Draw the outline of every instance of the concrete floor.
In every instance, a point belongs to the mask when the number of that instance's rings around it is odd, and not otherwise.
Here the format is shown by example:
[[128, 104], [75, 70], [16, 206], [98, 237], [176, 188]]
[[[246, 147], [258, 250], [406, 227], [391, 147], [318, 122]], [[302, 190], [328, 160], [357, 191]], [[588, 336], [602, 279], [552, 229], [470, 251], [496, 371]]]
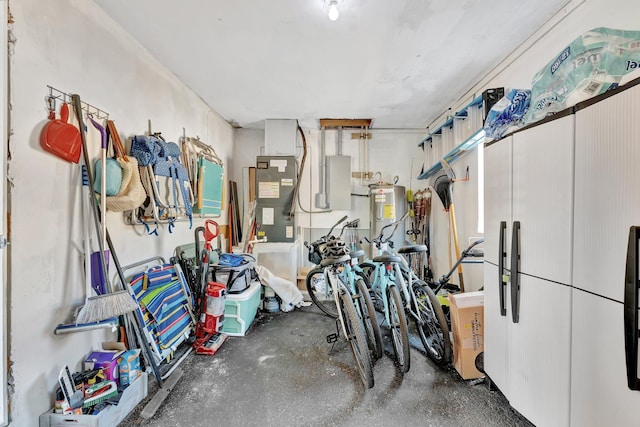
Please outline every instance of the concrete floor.
[[[312, 306], [276, 314], [260, 313], [245, 337], [230, 337], [213, 357], [190, 355], [181, 366], [184, 374], [151, 420], [139, 417], [146, 400], [119, 425], [124, 426], [190, 427], [199, 426], [356, 426], [375, 425], [420, 426], [526, 426], [532, 425], [513, 410], [500, 392], [490, 390], [485, 383], [475, 384], [461, 379], [453, 368], [443, 370], [434, 366], [421, 352], [421, 345], [417, 336], [412, 336], [411, 370], [403, 376], [399, 374], [387, 354], [374, 365], [375, 387], [365, 390], [354, 368], [353, 356], [345, 341], [339, 340], [331, 353], [324, 337], [335, 331], [335, 322]], [[149, 382], [149, 400], [158, 388], [154, 379]], [[391, 350], [391, 343], [385, 337], [386, 353]]]

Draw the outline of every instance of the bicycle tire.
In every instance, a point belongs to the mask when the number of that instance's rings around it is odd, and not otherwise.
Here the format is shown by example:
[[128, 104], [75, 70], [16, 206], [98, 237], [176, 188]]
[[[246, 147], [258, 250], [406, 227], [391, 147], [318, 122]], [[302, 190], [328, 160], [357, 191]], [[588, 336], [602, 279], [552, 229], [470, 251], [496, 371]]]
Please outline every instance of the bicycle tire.
[[396, 364], [401, 373], [405, 373], [409, 371], [410, 367], [410, 352], [407, 321], [399, 292], [395, 285], [392, 285], [387, 288], [387, 297], [388, 303], [391, 335], [393, 347], [396, 358]]
[[306, 288], [313, 303], [324, 313], [333, 318], [338, 318], [338, 313], [332, 289], [329, 283], [325, 283], [324, 276], [324, 267], [315, 267], [306, 275]]
[[340, 300], [341, 310], [345, 328], [347, 333], [347, 339], [350, 345], [356, 364], [357, 369], [364, 384], [365, 388], [372, 388], [374, 385], [374, 379], [370, 354], [365, 335], [365, 331], [362, 321], [358, 316], [352, 297], [348, 292], [341, 292], [339, 302]]
[[357, 301], [359, 310], [362, 315], [363, 322], [367, 338], [368, 345], [374, 360], [377, 360], [381, 358], [383, 354], [383, 346], [381, 330], [375, 314], [374, 306], [369, 293], [369, 288], [366, 277], [358, 272], [356, 272], [356, 287], [359, 297], [355, 300]]
[[426, 351], [428, 357], [439, 366], [445, 366], [449, 364], [452, 354], [452, 347], [447, 320], [441, 305], [432, 289], [422, 280], [413, 283], [413, 291], [418, 303], [418, 312], [420, 320], [416, 319], [416, 326], [422, 343]]

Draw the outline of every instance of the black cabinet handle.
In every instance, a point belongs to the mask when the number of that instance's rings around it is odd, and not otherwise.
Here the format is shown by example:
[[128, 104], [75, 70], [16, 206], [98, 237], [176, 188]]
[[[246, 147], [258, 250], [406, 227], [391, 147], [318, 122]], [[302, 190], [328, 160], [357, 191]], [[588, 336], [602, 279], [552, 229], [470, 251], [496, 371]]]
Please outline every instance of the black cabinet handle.
[[505, 243], [506, 225], [507, 227], [506, 221], [501, 221], [500, 224], [499, 245], [498, 264], [498, 284], [499, 288], [500, 308], [500, 312], [501, 316], [506, 316], [505, 287], [507, 283], [504, 279], [504, 262], [506, 258]]
[[638, 277], [638, 246], [640, 235], [640, 227], [632, 226], [629, 232], [625, 278], [624, 305], [624, 327], [625, 345], [626, 363], [628, 387], [632, 390], [640, 390], [640, 380], [638, 377], [638, 342], [640, 335], [638, 328], [638, 292], [639, 288]]
[[512, 234], [511, 257], [511, 270], [510, 274], [511, 288], [511, 297], [512, 319], [513, 323], [519, 323], [519, 305], [520, 299], [519, 268], [520, 255], [519, 248], [519, 241], [520, 221], [513, 221]]

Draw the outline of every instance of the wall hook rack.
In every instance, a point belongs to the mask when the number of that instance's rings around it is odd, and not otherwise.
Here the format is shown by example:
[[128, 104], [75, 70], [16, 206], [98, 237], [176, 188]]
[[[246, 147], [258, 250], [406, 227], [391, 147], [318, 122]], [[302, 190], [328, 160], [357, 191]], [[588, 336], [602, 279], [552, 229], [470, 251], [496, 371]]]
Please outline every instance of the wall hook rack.
[[[46, 97], [48, 109], [53, 101], [58, 100], [68, 104], [72, 103], [71, 95], [65, 92], [55, 88], [47, 84], [47, 87], [50, 94]], [[81, 101], [81, 105], [82, 109], [87, 115], [91, 115], [99, 120], [103, 119], [108, 120], [109, 118], [109, 113], [88, 103]]]

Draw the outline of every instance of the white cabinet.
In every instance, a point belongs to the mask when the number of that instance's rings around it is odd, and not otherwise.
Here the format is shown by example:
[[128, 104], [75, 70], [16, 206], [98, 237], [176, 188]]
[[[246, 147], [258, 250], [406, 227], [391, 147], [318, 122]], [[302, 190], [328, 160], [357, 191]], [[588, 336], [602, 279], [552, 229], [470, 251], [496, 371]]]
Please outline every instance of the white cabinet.
[[[504, 139], [485, 147], [484, 152], [485, 165], [484, 170], [484, 190], [485, 222], [484, 229], [485, 233], [484, 252], [484, 260], [497, 266], [503, 256], [500, 252], [500, 225], [502, 221], [511, 226], [512, 207], [512, 135]], [[506, 246], [504, 250], [508, 252]]]
[[567, 285], [571, 283], [572, 210], [573, 202], [573, 165], [574, 115], [569, 115], [518, 133], [513, 134], [513, 221], [520, 221], [520, 272]]
[[[511, 395], [509, 385], [510, 360], [509, 356], [510, 317], [506, 317], [506, 307], [504, 310], [505, 315], [501, 315], [500, 297], [499, 290], [499, 271], [497, 266], [485, 261], [484, 272], [484, 289], [485, 294], [484, 309], [484, 366], [485, 372], [489, 373], [491, 380], [507, 398]], [[485, 257], [487, 253], [485, 250]]]
[[506, 237], [507, 225], [512, 223], [512, 138], [510, 136], [499, 142], [488, 146], [484, 149], [485, 167], [485, 186], [484, 190], [485, 204], [485, 244], [484, 258], [485, 262], [484, 279], [485, 296], [484, 309], [484, 344], [485, 350], [484, 359], [485, 371], [490, 373], [491, 379], [506, 397], [510, 396], [509, 381], [509, 335], [511, 319], [507, 315], [507, 307], [509, 296], [507, 285], [503, 280], [503, 275], [509, 268], [506, 254], [509, 253], [510, 238]]
[[[630, 226], [640, 226], [640, 86], [636, 86], [576, 112], [575, 189], [573, 308], [571, 410], [571, 426], [640, 425], [640, 391], [629, 390], [626, 370], [623, 309], [628, 242]], [[639, 260], [631, 259], [631, 265], [637, 269]]]
[[538, 427], [551, 426], [569, 426], [570, 382], [571, 305], [571, 288], [553, 282], [521, 274], [520, 281], [520, 309], [519, 322], [510, 324], [510, 392], [509, 401], [512, 407]]
[[[594, 295], [578, 289], [573, 289], [572, 329], [571, 400], [571, 426], [579, 427], [622, 426], [636, 426], [640, 424], [640, 392], [630, 390], [627, 386], [623, 329], [623, 307], [621, 303]], [[618, 283], [618, 287], [622, 288], [624, 284]]]
[[[485, 370], [503, 392], [513, 407], [537, 426], [617, 426], [640, 425], [640, 365], [637, 352], [639, 346], [640, 251], [640, 84], [581, 104], [550, 121], [516, 133], [485, 148], [486, 191], [485, 232]], [[500, 311], [500, 277], [506, 273], [511, 274], [505, 291], [507, 316]], [[500, 224], [506, 222], [506, 237], [501, 240], [505, 250], [500, 250]], [[500, 271], [499, 264], [503, 255], [509, 259]]]
[[[538, 426], [567, 425], [569, 421], [571, 293], [571, 267], [573, 180], [573, 145], [574, 117], [570, 115], [517, 133], [486, 147], [485, 156], [485, 370], [516, 410]], [[503, 282], [503, 274], [510, 274], [508, 285]], [[501, 287], [505, 304], [501, 308]]]
[[574, 287], [622, 302], [627, 244], [630, 226], [640, 225], [640, 85], [630, 89], [576, 112], [575, 218], [574, 241]]

